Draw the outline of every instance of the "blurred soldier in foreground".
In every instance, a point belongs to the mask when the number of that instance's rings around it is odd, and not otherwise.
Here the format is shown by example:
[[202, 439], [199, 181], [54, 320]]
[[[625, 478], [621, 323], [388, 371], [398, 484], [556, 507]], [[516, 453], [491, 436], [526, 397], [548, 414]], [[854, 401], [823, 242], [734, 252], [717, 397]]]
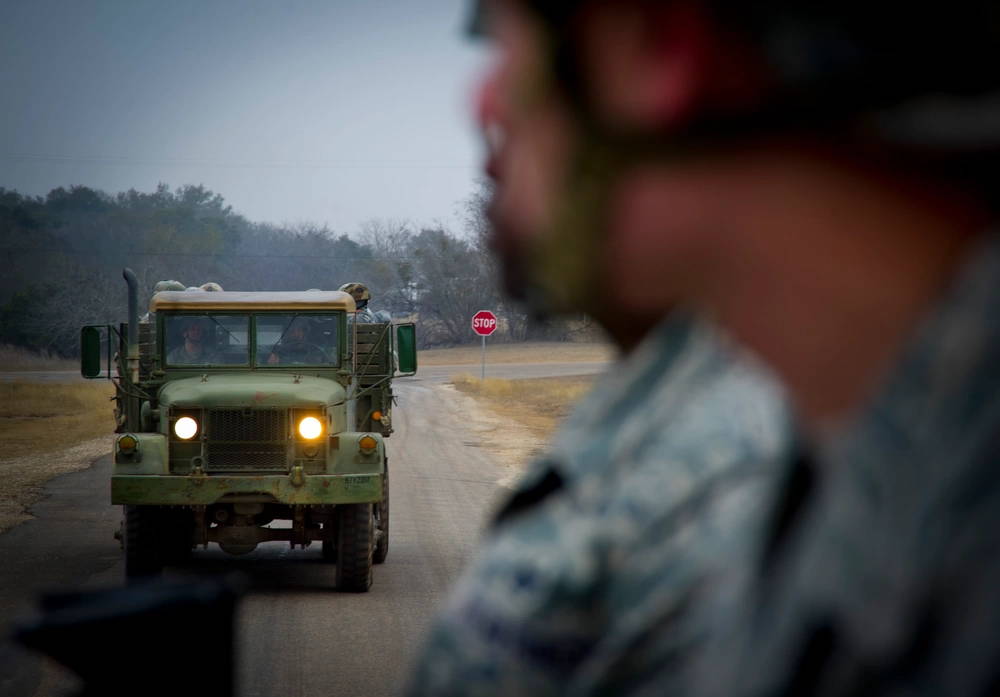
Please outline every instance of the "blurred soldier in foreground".
[[[728, 560], [736, 583], [704, 583], [656, 608], [656, 622], [624, 592], [619, 606], [603, 606], [601, 592], [584, 595], [615, 628], [643, 614], [648, 628], [603, 652], [583, 642], [575, 654], [543, 645], [539, 657], [597, 656], [566, 672], [566, 690], [578, 694], [788, 695], [993, 694], [1000, 683], [1000, 471], [996, 446], [1000, 424], [1000, 245], [995, 228], [1000, 140], [1000, 25], [996, 3], [959, 0], [944, 7], [904, 3], [745, 3], [714, 1], [499, 0], [491, 4], [490, 31], [500, 46], [501, 60], [483, 92], [500, 140], [494, 167], [501, 179], [493, 211], [507, 271], [534, 304], [604, 311], [614, 301], [639, 314], [676, 303], [716, 322], [767, 362], [788, 386], [799, 413], [801, 452], [788, 463], [776, 501], [760, 512], [764, 533], [748, 519], [744, 552]], [[529, 624], [505, 625], [488, 602], [451, 605], [432, 647], [450, 633], [459, 643], [477, 627], [498, 646], [539, 646]], [[511, 555], [524, 546], [510, 531], [530, 513], [501, 520], [479, 565], [505, 578]], [[513, 608], [559, 565], [556, 554], [544, 549], [522, 587], [507, 590]], [[662, 585], [688, 572], [686, 564], [662, 565], [649, 577], [647, 559], [638, 554], [622, 574]], [[688, 505], [674, 516], [676, 524], [698, 531], [704, 512]], [[595, 511], [610, 512], [611, 490], [588, 489]], [[483, 649], [478, 679], [503, 681]], [[452, 668], [425, 658], [422, 675], [430, 682]], [[577, 590], [570, 575], [551, 595], [559, 603]], [[553, 519], [537, 536], [561, 535], [568, 519]], [[688, 628], [709, 641], [692, 654]], [[708, 447], [705, 440], [692, 444], [693, 458]], [[676, 488], [659, 488], [660, 499], [676, 496]]]
[[351, 282], [342, 285], [338, 290], [348, 293], [354, 298], [357, 310], [355, 317], [357, 322], [368, 323], [376, 323], [391, 322], [391, 315], [385, 311], [375, 311], [369, 308], [369, 303], [371, 299], [371, 294], [368, 288], [363, 283]]
[[[516, 158], [539, 154], [565, 137], [557, 128], [524, 152], [526, 132], [510, 133], [497, 145], [487, 169], [496, 181], [494, 215], [508, 289], [538, 312], [588, 311], [602, 324], [623, 354], [567, 420], [544, 456], [532, 463], [499, 512], [433, 628], [410, 682], [409, 695], [574, 695], [587, 688], [623, 651], [653, 635], [667, 616], [679, 656], [698, 646], [704, 630], [686, 608], [707, 587], [734, 583], [727, 570], [755, 538], [758, 511], [771, 498], [778, 468], [790, 452], [790, 427], [782, 392], [764, 370], [709, 324], [675, 308], [672, 300], [638, 307], [629, 303], [619, 290], [628, 270], [613, 274], [580, 269], [567, 248], [538, 249], [548, 235], [553, 181], [539, 181], [535, 163], [520, 164]], [[499, 78], [522, 58], [514, 45], [502, 44], [499, 67], [485, 84], [481, 116], [486, 133], [511, 127], [506, 115], [520, 104], [514, 85], [500, 85]], [[586, 297], [566, 293], [570, 281], [589, 291]], [[593, 248], [597, 241], [580, 237], [579, 246]]]

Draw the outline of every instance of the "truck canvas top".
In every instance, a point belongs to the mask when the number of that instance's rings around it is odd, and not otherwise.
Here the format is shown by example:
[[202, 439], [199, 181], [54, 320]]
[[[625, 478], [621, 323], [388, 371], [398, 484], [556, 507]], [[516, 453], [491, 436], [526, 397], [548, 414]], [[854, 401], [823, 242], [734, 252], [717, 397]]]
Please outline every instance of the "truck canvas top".
[[192, 291], [164, 291], [157, 293], [152, 297], [149, 308], [150, 312], [181, 310], [203, 311], [216, 310], [338, 310], [349, 312], [355, 312], [355, 301], [349, 294], [339, 291], [292, 291], [236, 292], [232, 291], [210, 292], [199, 290]]

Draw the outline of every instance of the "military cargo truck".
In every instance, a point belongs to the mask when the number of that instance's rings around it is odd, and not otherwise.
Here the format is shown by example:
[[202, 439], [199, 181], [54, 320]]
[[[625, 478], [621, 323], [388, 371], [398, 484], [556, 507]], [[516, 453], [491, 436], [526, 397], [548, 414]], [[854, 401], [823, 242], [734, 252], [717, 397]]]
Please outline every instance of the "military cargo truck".
[[416, 373], [414, 325], [354, 323], [354, 299], [340, 291], [266, 292], [209, 292], [199, 289], [158, 291], [151, 298], [148, 318], [139, 321], [136, 278], [128, 268], [129, 322], [116, 326], [87, 326], [81, 333], [81, 373], [90, 379], [107, 373], [116, 384], [117, 419], [110, 501], [123, 506], [122, 537], [127, 578], [157, 574], [165, 565], [182, 561], [194, 548], [214, 543], [233, 555], [251, 552], [260, 542], [286, 541], [294, 548], [320, 542], [324, 560], [334, 563], [337, 588], [358, 593], [370, 588], [373, 564], [384, 561], [389, 550], [388, 465], [383, 440], [391, 434], [392, 377]]

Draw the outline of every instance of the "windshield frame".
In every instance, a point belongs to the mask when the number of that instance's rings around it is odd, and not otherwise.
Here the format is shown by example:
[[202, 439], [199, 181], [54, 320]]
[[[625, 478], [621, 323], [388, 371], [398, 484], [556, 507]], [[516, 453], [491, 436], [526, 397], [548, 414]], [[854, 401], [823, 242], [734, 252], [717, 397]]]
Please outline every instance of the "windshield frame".
[[[203, 373], [207, 370], [213, 371], [244, 372], [251, 370], [302, 371], [341, 371], [348, 360], [347, 352], [349, 328], [344, 310], [327, 309], [306, 310], [286, 309], [243, 311], [214, 310], [204, 311], [163, 311], [156, 313], [157, 355], [162, 369], [169, 372], [188, 371]], [[234, 364], [214, 363], [180, 364], [169, 363], [167, 359], [169, 351], [167, 346], [168, 320], [184, 317], [201, 318], [204, 322], [222, 316], [229, 317], [241, 317], [247, 320], [248, 357], [246, 363]], [[331, 364], [268, 364], [265, 359], [259, 360], [257, 320], [260, 316], [329, 317], [334, 319], [337, 333], [335, 354], [330, 356]]]

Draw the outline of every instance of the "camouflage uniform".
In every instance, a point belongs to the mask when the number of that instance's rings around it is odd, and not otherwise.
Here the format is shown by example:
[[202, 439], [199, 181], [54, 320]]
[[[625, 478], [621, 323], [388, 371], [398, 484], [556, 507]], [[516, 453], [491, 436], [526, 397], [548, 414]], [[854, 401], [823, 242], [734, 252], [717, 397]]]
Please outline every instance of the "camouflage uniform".
[[391, 321], [391, 315], [386, 311], [376, 311], [372, 310], [366, 306], [366, 307], [358, 310], [354, 316], [356, 320], [361, 323], [386, 323]]
[[[1000, 679], [1000, 383], [1000, 238], [986, 241], [903, 352], [875, 398], [852, 424], [817, 443], [791, 467], [773, 516], [776, 523], [756, 559], [753, 579], [733, 601], [716, 604], [720, 611], [713, 644], [682, 695], [946, 695], [950, 697], [997, 694]], [[663, 681], [677, 679], [671, 666], [664, 664], [626, 694], [659, 695]]]
[[698, 629], [686, 625], [684, 609], [700, 586], [730, 563], [719, 552], [739, 548], [752, 529], [744, 524], [768, 494], [774, 467], [789, 449], [786, 409], [778, 390], [754, 366], [738, 357], [711, 329], [676, 318], [657, 329], [634, 353], [603, 377], [565, 423], [547, 455], [534, 463], [519, 483], [437, 619], [411, 680], [408, 695], [541, 695], [576, 694], [619, 663], [621, 647], [634, 647], [665, 617], [671, 618], [679, 650], [698, 638]]
[[182, 343], [171, 350], [167, 356], [167, 363], [170, 365], [198, 365], [212, 362], [213, 358], [212, 353], [203, 347], [198, 354], [191, 354], [186, 350], [186, 346]]

